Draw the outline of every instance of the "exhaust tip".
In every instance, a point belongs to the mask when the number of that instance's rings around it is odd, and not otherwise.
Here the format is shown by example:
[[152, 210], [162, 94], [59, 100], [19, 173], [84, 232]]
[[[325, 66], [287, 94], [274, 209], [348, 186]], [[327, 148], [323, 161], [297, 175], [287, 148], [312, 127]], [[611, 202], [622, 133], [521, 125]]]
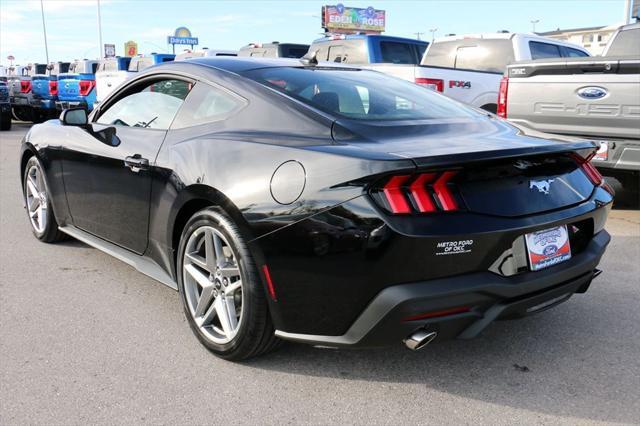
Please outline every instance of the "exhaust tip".
[[437, 337], [437, 333], [432, 331], [422, 330], [418, 330], [412, 334], [403, 341], [406, 347], [411, 350], [416, 351], [423, 348]]

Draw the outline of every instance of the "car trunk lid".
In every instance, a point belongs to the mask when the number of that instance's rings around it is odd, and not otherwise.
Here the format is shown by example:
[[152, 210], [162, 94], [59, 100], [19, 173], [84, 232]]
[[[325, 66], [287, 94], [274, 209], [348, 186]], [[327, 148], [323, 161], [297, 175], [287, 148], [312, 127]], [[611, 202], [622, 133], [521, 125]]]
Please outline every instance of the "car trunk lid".
[[[334, 131], [334, 136], [339, 142], [338, 146], [356, 147], [375, 158], [381, 158], [383, 154], [412, 160], [417, 168], [414, 173], [403, 173], [406, 179], [398, 181], [398, 195], [408, 202], [409, 211], [422, 214], [418, 199], [422, 196], [433, 199], [436, 212], [446, 210], [446, 197], [454, 197], [454, 203], [462, 209], [482, 214], [511, 217], [533, 214], [563, 208], [583, 202], [590, 197], [594, 189], [594, 184], [581, 168], [578, 158], [588, 157], [595, 149], [594, 143], [587, 141], [552, 140], [550, 135], [529, 135], [503, 121], [488, 117], [472, 120], [440, 120], [430, 123], [409, 124], [385, 123], [374, 125], [347, 123], [336, 123], [343, 128]], [[378, 188], [389, 186], [389, 176], [384, 176]], [[450, 172], [445, 182], [438, 179]], [[424, 174], [434, 174], [425, 180]]]

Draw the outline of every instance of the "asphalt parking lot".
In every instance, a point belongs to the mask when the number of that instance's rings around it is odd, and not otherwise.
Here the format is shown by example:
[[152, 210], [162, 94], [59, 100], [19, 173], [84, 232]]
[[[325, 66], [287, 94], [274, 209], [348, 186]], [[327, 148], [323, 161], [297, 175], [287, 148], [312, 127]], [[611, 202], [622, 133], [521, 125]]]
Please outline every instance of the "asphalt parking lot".
[[274, 354], [239, 365], [219, 360], [204, 349], [189, 330], [176, 293], [117, 260], [76, 241], [54, 245], [40, 244], [33, 236], [21, 200], [18, 171], [19, 142], [29, 126], [15, 123], [12, 131], [0, 133], [0, 425], [27, 424], [148, 423], [157, 424], [251, 423], [286, 424], [315, 423], [399, 424], [420, 423], [583, 423], [608, 422], [639, 423], [640, 417], [640, 212], [637, 201], [622, 197], [623, 204], [612, 211], [607, 227], [613, 238], [601, 266], [604, 271], [586, 295], [578, 295], [553, 310], [522, 320], [496, 323], [477, 340], [439, 343], [413, 353], [399, 344], [383, 350], [339, 351], [289, 344]]

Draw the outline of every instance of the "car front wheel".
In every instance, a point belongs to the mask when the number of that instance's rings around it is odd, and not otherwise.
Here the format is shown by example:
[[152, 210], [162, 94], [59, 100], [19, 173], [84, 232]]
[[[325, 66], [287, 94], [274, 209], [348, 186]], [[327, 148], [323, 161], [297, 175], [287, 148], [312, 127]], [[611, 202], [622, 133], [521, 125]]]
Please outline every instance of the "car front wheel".
[[239, 229], [225, 213], [214, 208], [198, 211], [187, 223], [182, 234], [178, 252], [178, 277], [180, 294], [189, 324], [202, 344], [219, 357], [230, 360], [240, 360], [260, 355], [276, 347], [278, 343], [270, 317], [265, 293], [253, 258]]
[[27, 210], [33, 233], [38, 239], [44, 242], [51, 243], [63, 240], [66, 236], [60, 231], [52, 208], [51, 207], [47, 184], [42, 165], [34, 155], [27, 162], [23, 178], [23, 187], [26, 210]]

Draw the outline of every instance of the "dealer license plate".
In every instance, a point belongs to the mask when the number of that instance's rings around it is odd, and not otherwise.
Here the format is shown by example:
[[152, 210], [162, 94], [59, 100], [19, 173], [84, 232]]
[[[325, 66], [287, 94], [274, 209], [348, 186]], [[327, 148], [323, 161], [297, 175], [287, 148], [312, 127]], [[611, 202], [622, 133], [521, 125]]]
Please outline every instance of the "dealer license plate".
[[566, 225], [560, 226], [527, 234], [525, 236], [530, 268], [533, 272], [539, 270], [558, 264], [571, 258], [570, 242]]

